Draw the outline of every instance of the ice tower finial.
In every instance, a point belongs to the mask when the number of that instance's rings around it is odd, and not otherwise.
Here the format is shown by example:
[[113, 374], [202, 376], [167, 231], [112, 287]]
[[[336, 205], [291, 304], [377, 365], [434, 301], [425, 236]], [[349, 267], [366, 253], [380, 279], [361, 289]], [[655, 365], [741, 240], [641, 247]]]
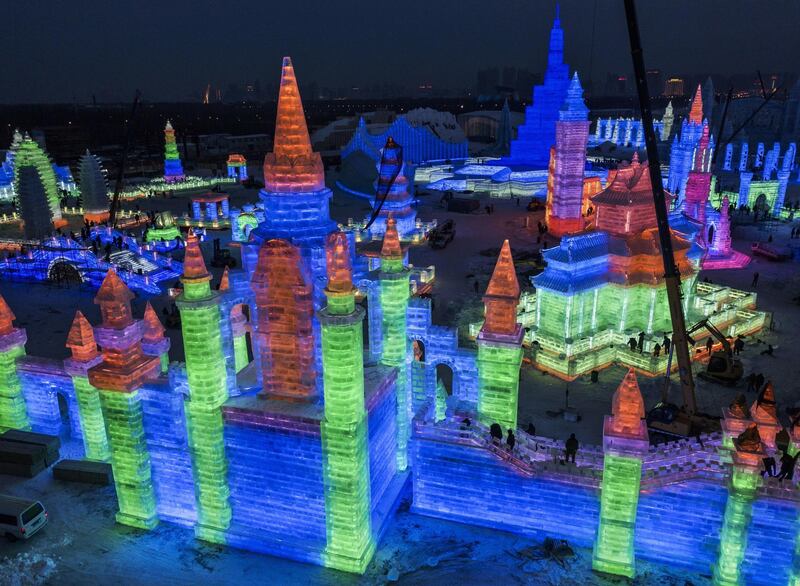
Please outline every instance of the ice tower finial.
[[13, 321], [16, 319], [15, 316], [2, 295], [0, 295], [0, 335], [5, 335], [10, 333], [14, 330]]
[[117, 274], [114, 269], [110, 267], [95, 298], [94, 303], [100, 305], [103, 327], [124, 328], [132, 323], [130, 302], [135, 296]]
[[634, 370], [631, 367], [614, 394], [612, 406], [612, 429], [617, 433], [621, 434], [632, 433], [639, 434], [641, 426], [641, 421], [645, 416], [644, 403]]
[[700, 84], [698, 84], [695, 95], [692, 102], [689, 117], [689, 122], [696, 124], [703, 124], [703, 111], [702, 92], [702, 88]]
[[226, 266], [224, 269], [219, 285], [218, 290], [221, 292], [227, 291], [230, 287], [229, 276], [229, 268]]
[[99, 354], [92, 326], [81, 312], [77, 310], [69, 332], [65, 346], [71, 350], [73, 360], [83, 362], [87, 362], [95, 358]]
[[324, 188], [324, 171], [320, 154], [313, 152], [297, 82], [290, 57], [284, 57], [283, 61], [277, 110], [273, 151], [265, 157], [264, 168], [265, 190], [280, 193], [290, 193], [318, 191]]
[[483, 299], [485, 307], [485, 323], [482, 330], [489, 333], [513, 335], [517, 331], [516, 309], [520, 294], [520, 289], [508, 240], [505, 240], [502, 247], [491, 278]]
[[382, 258], [390, 258], [395, 259], [402, 258], [402, 249], [400, 243], [399, 236], [396, 227], [396, 222], [393, 216], [389, 215], [386, 222], [386, 231], [384, 235], [383, 241], [380, 254]]
[[181, 280], [184, 282], [189, 281], [195, 281], [210, 280], [210, 275], [207, 270], [199, 244], [199, 240], [191, 228], [187, 236], [184, 261], [184, 272]]
[[326, 257], [328, 280], [327, 291], [337, 293], [348, 293], [353, 290], [352, 279], [352, 271], [349, 247], [348, 245], [347, 236], [344, 232], [336, 232], [328, 235], [326, 250]]
[[143, 341], [152, 344], [159, 342], [164, 338], [165, 329], [154, 309], [148, 300], [145, 310], [143, 319], [144, 323], [144, 330]]
[[548, 69], [563, 64], [563, 57], [564, 43], [563, 30], [560, 25], [560, 9], [558, 3], [556, 6], [556, 11], [550, 35], [550, 40], [548, 56]]

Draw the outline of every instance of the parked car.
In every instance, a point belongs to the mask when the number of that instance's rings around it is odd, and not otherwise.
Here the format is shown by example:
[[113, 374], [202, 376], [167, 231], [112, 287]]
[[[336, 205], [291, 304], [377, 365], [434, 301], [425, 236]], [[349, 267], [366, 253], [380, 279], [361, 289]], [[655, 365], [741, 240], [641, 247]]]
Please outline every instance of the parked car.
[[19, 539], [28, 539], [47, 524], [48, 516], [46, 509], [41, 502], [18, 498], [6, 495], [0, 495], [0, 532], [10, 541], [15, 541]]
[[443, 248], [454, 239], [455, 231], [454, 223], [451, 219], [446, 221], [430, 231], [428, 235], [429, 244], [431, 248], [438, 249]]

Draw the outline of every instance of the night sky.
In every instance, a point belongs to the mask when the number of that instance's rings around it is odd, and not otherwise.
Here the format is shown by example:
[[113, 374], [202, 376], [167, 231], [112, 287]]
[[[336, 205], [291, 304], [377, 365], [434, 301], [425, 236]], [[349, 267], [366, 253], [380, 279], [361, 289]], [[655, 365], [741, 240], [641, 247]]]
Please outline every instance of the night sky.
[[[424, 82], [451, 89], [474, 88], [478, 68], [513, 66], [541, 72], [545, 65], [547, 37], [556, 4], [551, 0], [410, 0], [395, 1], [319, 0], [156, 1], [148, 0], [31, 0], [6, 3], [0, 19], [0, 101], [7, 103], [88, 101], [93, 93], [102, 101], [128, 101], [137, 86], [150, 101], [195, 100], [208, 82], [224, 88], [229, 82], [277, 81], [281, 55], [292, 55], [301, 82], [334, 87], [390, 82], [410, 88]], [[781, 72], [797, 70], [800, 53], [800, 3], [795, 0], [638, 0], [647, 66], [669, 73], [720, 73]], [[568, 64], [601, 83], [609, 71], [626, 72], [630, 63], [622, 0], [566, 0], [561, 3], [562, 24], [565, 30]]]

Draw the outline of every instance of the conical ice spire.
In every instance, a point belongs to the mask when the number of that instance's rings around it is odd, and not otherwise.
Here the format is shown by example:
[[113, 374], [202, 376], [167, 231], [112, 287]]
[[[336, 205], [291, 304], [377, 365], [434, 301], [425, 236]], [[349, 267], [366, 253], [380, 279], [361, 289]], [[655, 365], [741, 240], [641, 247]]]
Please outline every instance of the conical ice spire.
[[394, 217], [390, 214], [387, 219], [386, 224], [386, 231], [384, 235], [383, 241], [380, 254], [382, 258], [397, 259], [402, 257], [402, 251]]
[[77, 361], [86, 362], [91, 360], [99, 354], [96, 343], [92, 326], [80, 311], [77, 310], [69, 332], [65, 346], [71, 350], [73, 360]]
[[630, 368], [613, 396], [612, 408], [613, 420], [612, 426], [615, 432], [619, 433], [638, 434], [641, 427], [641, 421], [645, 416], [644, 403], [634, 369]]
[[346, 234], [342, 232], [335, 232], [330, 234], [327, 240], [326, 255], [328, 279], [327, 291], [339, 293], [348, 293], [353, 290], [352, 279], [352, 269], [349, 248]]
[[266, 156], [264, 164], [265, 188], [268, 192], [301, 192], [316, 191], [324, 188], [324, 170], [319, 153], [313, 153], [297, 82], [290, 57], [284, 57], [283, 62], [278, 102], [273, 152]]
[[777, 408], [774, 392], [774, 387], [772, 382], [768, 381], [751, 408], [751, 411], [755, 420], [762, 423], [778, 423]]
[[755, 424], [751, 424], [733, 441], [737, 451], [758, 454], [763, 451], [761, 437], [757, 427]]
[[221, 277], [218, 289], [221, 293], [230, 289], [229, 275], [229, 268], [226, 266]]
[[135, 296], [117, 274], [114, 269], [110, 267], [93, 303], [100, 305], [103, 325], [104, 327], [123, 328], [129, 325], [132, 321], [130, 302]]
[[143, 341], [147, 343], [152, 344], [159, 342], [164, 338], [165, 329], [149, 301], [148, 300], [143, 318], [144, 324], [144, 328]]
[[516, 335], [519, 330], [516, 318], [516, 312], [520, 291], [509, 243], [506, 239], [502, 247], [485, 295], [483, 299], [485, 307], [485, 321], [481, 332], [485, 334], [510, 335]]
[[491, 278], [486, 291], [486, 295], [501, 297], [518, 298], [520, 294], [520, 289], [516, 274], [510, 247], [509, 241], [505, 240], [503, 244]]
[[5, 335], [13, 332], [14, 329], [13, 322], [16, 319], [15, 316], [2, 295], [0, 295], [0, 335]]
[[210, 280], [210, 275], [207, 270], [199, 244], [199, 239], [190, 228], [186, 241], [184, 264], [184, 272], [181, 280], [184, 282]]
[[750, 411], [746, 403], [746, 399], [744, 394], [740, 393], [729, 406], [728, 410], [732, 417], [740, 419], [750, 419], [751, 416]]
[[709, 147], [710, 140], [709, 131], [709, 126], [706, 122], [703, 126], [702, 134], [695, 152], [694, 169], [696, 171], [704, 171], [704, 163]]
[[689, 117], [689, 122], [696, 124], [702, 124], [703, 120], [702, 86], [698, 84], [695, 95], [692, 102]]
[[583, 97], [583, 91], [577, 71], [575, 71], [568, 87], [565, 100], [560, 109], [559, 114], [559, 120], [566, 121], [574, 121], [587, 120], [589, 111], [584, 102]]

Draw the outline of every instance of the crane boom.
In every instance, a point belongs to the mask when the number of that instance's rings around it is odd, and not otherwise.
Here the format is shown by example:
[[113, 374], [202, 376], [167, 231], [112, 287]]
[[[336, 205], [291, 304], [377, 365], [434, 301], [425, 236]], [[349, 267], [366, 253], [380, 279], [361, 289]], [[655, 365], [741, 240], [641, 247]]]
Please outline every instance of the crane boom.
[[624, 3], [633, 64], [634, 74], [643, 126], [650, 178], [652, 184], [660, 246], [664, 268], [664, 279], [673, 331], [672, 344], [677, 358], [679, 379], [683, 397], [683, 408], [690, 417], [697, 412], [694, 381], [691, 368], [691, 358], [689, 352], [685, 318], [682, 305], [682, 297], [680, 273], [675, 262], [659, 160], [649, 96], [635, 4], [635, 0], [625, 0]]

